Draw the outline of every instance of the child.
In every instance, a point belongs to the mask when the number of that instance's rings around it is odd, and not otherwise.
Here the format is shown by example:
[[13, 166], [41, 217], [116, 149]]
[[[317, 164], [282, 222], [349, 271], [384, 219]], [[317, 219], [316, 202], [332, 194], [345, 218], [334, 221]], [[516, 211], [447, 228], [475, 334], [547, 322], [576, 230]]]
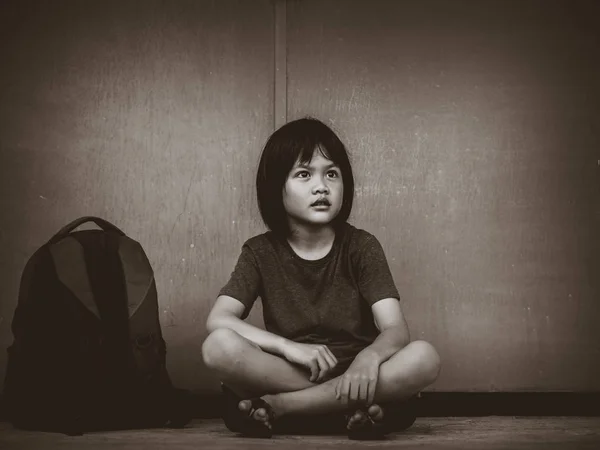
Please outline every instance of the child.
[[[304, 422], [309, 418], [324, 418], [339, 417], [351, 439], [374, 439], [412, 424], [414, 417], [402, 425], [402, 409], [408, 399], [437, 379], [440, 365], [438, 353], [425, 341], [410, 341], [408, 328], [400, 307], [399, 297], [381, 245], [374, 236], [347, 223], [353, 203], [354, 179], [345, 146], [331, 129], [317, 119], [305, 118], [286, 124], [272, 134], [262, 151], [256, 182], [259, 211], [269, 231], [246, 241], [229, 281], [221, 290], [207, 320], [209, 335], [203, 344], [203, 357], [206, 364], [221, 380], [226, 400], [224, 415], [225, 423], [230, 430], [257, 437], [270, 437], [282, 420]], [[244, 322], [255, 300], [261, 296], [266, 331]]]

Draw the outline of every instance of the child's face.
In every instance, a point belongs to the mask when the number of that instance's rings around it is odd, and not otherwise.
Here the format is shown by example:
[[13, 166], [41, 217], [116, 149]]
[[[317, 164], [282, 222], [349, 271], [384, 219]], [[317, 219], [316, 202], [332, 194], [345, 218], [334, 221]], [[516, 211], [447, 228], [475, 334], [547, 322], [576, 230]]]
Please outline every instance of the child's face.
[[343, 183], [341, 171], [332, 161], [323, 156], [322, 152], [316, 149], [313, 154], [311, 161], [306, 165], [296, 162], [289, 174], [283, 189], [283, 203], [291, 225], [295, 224], [316, 225], [327, 225], [335, 218], [340, 211], [343, 199]]

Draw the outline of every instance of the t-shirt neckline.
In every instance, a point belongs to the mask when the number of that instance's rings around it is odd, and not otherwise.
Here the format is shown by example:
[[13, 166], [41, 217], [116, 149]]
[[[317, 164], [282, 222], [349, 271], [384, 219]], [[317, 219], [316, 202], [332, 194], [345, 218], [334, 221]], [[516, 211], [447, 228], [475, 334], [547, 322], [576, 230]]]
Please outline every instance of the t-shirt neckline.
[[283, 239], [284, 246], [292, 257], [292, 259], [304, 265], [314, 266], [322, 264], [326, 262], [331, 258], [334, 253], [342, 234], [343, 234], [343, 230], [340, 227], [335, 230], [335, 235], [333, 243], [330, 249], [326, 255], [321, 258], [315, 260], [311, 260], [305, 259], [298, 255], [291, 246], [288, 241], [287, 238]]

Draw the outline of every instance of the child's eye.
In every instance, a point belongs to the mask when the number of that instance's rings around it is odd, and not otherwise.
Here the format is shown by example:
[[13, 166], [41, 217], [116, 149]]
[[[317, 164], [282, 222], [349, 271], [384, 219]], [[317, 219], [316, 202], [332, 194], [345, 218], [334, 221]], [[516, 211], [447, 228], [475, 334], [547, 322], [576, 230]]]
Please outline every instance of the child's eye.
[[306, 178], [310, 176], [309, 172], [307, 171], [300, 171], [296, 173], [296, 177], [301, 178]]
[[327, 176], [331, 178], [335, 178], [339, 177], [339, 173], [338, 172], [334, 170], [331, 170], [327, 172]]

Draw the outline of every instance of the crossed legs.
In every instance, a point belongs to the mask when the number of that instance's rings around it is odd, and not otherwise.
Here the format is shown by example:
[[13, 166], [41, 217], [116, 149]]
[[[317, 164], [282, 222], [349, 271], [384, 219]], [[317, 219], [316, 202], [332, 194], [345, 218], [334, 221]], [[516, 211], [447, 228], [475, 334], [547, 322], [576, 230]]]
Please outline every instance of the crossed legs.
[[[256, 345], [230, 329], [217, 329], [207, 337], [203, 345], [203, 357], [207, 367], [213, 371], [221, 381], [242, 398], [246, 399], [261, 397], [271, 405], [277, 418], [288, 415], [312, 415], [347, 411], [349, 406], [344, 404], [334, 396], [338, 377], [318, 384], [309, 381], [307, 372], [278, 356], [264, 352]], [[440, 369], [439, 356], [433, 347], [425, 341], [413, 341], [381, 365], [375, 396], [375, 404], [397, 402], [407, 399], [435, 381]]]

